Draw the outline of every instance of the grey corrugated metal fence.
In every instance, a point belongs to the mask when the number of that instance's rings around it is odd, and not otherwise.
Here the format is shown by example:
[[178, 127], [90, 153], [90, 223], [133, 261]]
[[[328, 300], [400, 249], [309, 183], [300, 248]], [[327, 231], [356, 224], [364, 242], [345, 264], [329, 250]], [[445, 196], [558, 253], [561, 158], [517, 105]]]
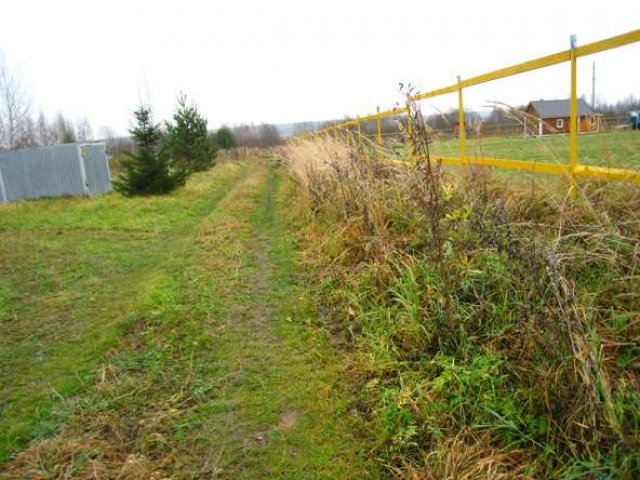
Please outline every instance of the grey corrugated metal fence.
[[84, 144], [68, 144], [6, 152], [0, 152], [0, 200], [5, 202], [14, 200], [67, 195], [79, 195], [92, 196], [112, 190], [111, 181], [105, 147], [105, 143], [88, 143]]

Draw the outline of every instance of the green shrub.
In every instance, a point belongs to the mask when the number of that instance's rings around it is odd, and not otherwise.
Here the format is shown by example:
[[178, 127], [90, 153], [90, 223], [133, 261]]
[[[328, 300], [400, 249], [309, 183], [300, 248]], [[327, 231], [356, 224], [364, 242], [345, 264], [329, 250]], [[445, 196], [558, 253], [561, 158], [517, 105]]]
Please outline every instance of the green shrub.
[[215, 164], [216, 150], [209, 138], [207, 128], [207, 121], [200, 113], [196, 105], [187, 103], [186, 95], [180, 95], [172, 122], [166, 122], [166, 133], [162, 142], [162, 155], [166, 157], [172, 166], [180, 170], [191, 172], [207, 170]]
[[122, 173], [114, 183], [115, 189], [126, 196], [141, 195], [166, 194], [184, 184], [187, 174], [184, 169], [171, 166], [166, 156], [160, 153], [159, 144], [162, 137], [161, 131], [158, 125], [153, 123], [151, 107], [142, 105], [133, 113], [137, 123], [130, 131], [137, 147], [135, 152], [128, 152], [126, 157], [120, 163]]
[[221, 126], [216, 132], [211, 135], [211, 140], [215, 147], [226, 150], [232, 149], [237, 147], [237, 142], [232, 130], [225, 126]]

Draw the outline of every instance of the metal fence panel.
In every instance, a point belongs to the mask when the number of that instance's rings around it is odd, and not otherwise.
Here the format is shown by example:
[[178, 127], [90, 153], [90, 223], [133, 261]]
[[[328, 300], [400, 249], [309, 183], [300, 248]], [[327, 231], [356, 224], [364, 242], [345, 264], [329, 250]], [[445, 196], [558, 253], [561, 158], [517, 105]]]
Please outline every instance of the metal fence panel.
[[87, 186], [89, 195], [96, 195], [111, 191], [112, 187], [106, 152], [106, 148], [105, 144], [84, 144], [79, 146], [80, 155], [84, 163], [85, 169]]
[[[107, 162], [104, 144], [66, 144], [53, 146], [7, 152], [0, 152], [0, 201], [11, 201], [21, 199], [31, 199], [43, 197], [56, 197], [66, 195], [85, 195], [102, 193], [111, 189]], [[86, 152], [86, 161], [81, 154], [81, 148]]]

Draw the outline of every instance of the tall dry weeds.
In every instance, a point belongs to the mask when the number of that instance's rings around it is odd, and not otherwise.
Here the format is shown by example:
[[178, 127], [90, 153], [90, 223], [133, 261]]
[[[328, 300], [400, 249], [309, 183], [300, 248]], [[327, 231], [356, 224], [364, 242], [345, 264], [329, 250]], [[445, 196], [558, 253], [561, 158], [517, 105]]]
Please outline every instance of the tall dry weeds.
[[379, 444], [378, 455], [397, 478], [635, 478], [640, 472], [640, 211], [640, 192], [636, 186], [595, 182], [582, 184], [578, 201], [570, 203], [562, 179], [505, 179], [490, 169], [479, 167], [444, 169], [429, 157], [430, 133], [415, 105], [409, 105], [412, 117], [415, 164], [404, 167], [385, 161], [381, 150], [318, 135], [297, 140], [284, 147], [283, 156], [304, 189], [309, 213], [305, 239], [307, 259], [314, 269], [321, 311], [327, 316], [327, 326], [354, 352], [352, 369], [359, 400], [355, 408], [369, 420]]

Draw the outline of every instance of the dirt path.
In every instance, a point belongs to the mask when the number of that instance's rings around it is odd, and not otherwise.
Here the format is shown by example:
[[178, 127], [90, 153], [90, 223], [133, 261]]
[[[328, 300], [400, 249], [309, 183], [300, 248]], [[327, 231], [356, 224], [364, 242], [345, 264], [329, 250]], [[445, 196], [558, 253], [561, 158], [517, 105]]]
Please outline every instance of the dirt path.
[[358, 419], [349, 415], [350, 399], [339, 386], [343, 368], [323, 333], [307, 325], [313, 322], [313, 312], [308, 309], [303, 289], [295, 280], [297, 254], [287, 220], [287, 207], [292, 201], [292, 184], [268, 163], [254, 162], [245, 178], [231, 189], [199, 227], [195, 236], [186, 237], [148, 280], [145, 293], [117, 347], [109, 351], [90, 391], [63, 401], [57, 408], [58, 435], [33, 441], [27, 449], [7, 464], [1, 478], [110, 478], [135, 479], [188, 478], [292, 478], [379, 478], [372, 464], [366, 463], [367, 446], [357, 437]]

